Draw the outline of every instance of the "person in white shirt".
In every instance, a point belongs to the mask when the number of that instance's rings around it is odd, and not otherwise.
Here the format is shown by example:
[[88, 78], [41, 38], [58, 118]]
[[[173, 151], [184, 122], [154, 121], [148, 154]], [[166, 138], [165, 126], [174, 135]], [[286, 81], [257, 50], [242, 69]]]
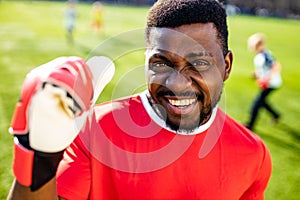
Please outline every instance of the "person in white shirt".
[[246, 127], [253, 130], [259, 111], [264, 107], [272, 116], [274, 122], [277, 122], [280, 116], [280, 114], [268, 103], [267, 98], [274, 90], [279, 88], [282, 84], [281, 70], [281, 66], [279, 62], [275, 60], [270, 50], [267, 49], [266, 44], [266, 38], [264, 34], [260, 33], [255, 33], [248, 38], [248, 49], [256, 54], [254, 58], [254, 64], [255, 70], [254, 75], [257, 81], [257, 85], [260, 87], [260, 91], [253, 103], [249, 120], [246, 124]]

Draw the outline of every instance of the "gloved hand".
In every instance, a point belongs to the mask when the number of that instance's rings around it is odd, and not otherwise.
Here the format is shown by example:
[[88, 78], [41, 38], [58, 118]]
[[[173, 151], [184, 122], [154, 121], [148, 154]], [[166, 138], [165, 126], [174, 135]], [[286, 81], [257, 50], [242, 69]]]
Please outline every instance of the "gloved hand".
[[[19, 183], [26, 186], [30, 186], [33, 191], [37, 189], [55, 176], [56, 170], [62, 156], [64, 150], [74, 139], [78, 134], [84, 125], [90, 109], [95, 101], [94, 92], [99, 96], [99, 85], [96, 92], [93, 85], [102, 82], [101, 91], [113, 76], [114, 68], [111, 61], [105, 57], [95, 58], [90, 67], [79, 57], [62, 57], [54, 60], [32, 70], [27, 76], [23, 84], [20, 101], [17, 103], [10, 129], [10, 133], [15, 135], [15, 145], [13, 169], [15, 176]], [[95, 79], [92, 75], [96, 75]]]

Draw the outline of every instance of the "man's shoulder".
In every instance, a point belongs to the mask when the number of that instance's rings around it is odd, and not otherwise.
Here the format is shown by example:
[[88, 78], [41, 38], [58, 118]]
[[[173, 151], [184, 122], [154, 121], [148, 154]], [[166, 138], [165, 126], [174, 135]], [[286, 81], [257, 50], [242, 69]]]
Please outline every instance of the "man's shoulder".
[[226, 114], [226, 120], [224, 121], [223, 132], [224, 136], [228, 142], [229, 142], [233, 145], [242, 146], [246, 148], [256, 148], [261, 149], [262, 147], [265, 148], [265, 145], [263, 141], [260, 136], [248, 129], [242, 124], [236, 120], [232, 118]]
[[129, 107], [137, 109], [142, 109], [143, 107], [141, 101], [140, 94], [136, 94], [132, 95], [116, 99], [102, 103], [95, 105], [93, 109], [96, 117], [98, 120], [100, 116], [103, 116], [113, 112], [121, 112], [125, 110], [128, 110]]

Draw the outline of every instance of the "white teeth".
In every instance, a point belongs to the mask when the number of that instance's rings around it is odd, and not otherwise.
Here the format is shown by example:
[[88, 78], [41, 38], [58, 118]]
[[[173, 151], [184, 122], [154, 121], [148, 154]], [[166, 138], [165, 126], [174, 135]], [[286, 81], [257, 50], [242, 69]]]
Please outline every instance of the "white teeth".
[[169, 99], [169, 103], [173, 105], [174, 106], [180, 107], [187, 106], [192, 104], [197, 100], [195, 99], [187, 99], [177, 100], [173, 100]]

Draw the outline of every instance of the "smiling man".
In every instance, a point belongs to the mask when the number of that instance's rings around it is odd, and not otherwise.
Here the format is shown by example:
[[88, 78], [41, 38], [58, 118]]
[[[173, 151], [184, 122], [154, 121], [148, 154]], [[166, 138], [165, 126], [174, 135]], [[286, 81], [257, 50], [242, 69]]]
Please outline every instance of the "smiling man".
[[[81, 102], [86, 102], [89, 90], [68, 90], [63, 80], [55, 81], [55, 87], [48, 84], [34, 94], [34, 100], [30, 109], [28, 120], [31, 125], [25, 136], [16, 135], [14, 172], [16, 179], [9, 198], [35, 199], [44, 198], [85, 199], [224, 199], [264, 199], [264, 193], [271, 175], [271, 158], [268, 150], [260, 138], [224, 113], [217, 105], [221, 97], [224, 83], [230, 75], [233, 58], [232, 52], [228, 50], [228, 36], [225, 10], [221, 4], [214, 0], [158, 0], [148, 13], [145, 35], [146, 43], [146, 60], [145, 69], [148, 88], [145, 92], [95, 106], [92, 113], [74, 141], [58, 152], [35, 149], [29, 141], [38, 133], [33, 134], [35, 125], [31, 120], [30, 115], [45, 118], [43, 114], [48, 108], [44, 107], [35, 112], [35, 105], [45, 92], [53, 94], [64, 102], [71, 103], [70, 96], [76, 103], [76, 109], [86, 110]], [[18, 159], [23, 155], [29, 169], [23, 169]], [[71, 72], [79, 66], [74, 64], [77, 60], [70, 60], [66, 63], [71, 66]], [[49, 127], [55, 127], [55, 119], [48, 118]], [[62, 136], [66, 128], [62, 123], [60, 129]], [[91, 79], [88, 72], [80, 75]], [[65, 96], [61, 95], [65, 89], [69, 93]], [[80, 62], [83, 68], [88, 70], [87, 66]], [[91, 87], [81, 79], [85, 87]], [[87, 94], [83, 95], [75, 95], [83, 91]]]
[[[223, 86], [223, 82], [228, 78], [231, 68], [232, 58], [231, 52], [226, 50], [226, 56], [222, 52], [222, 47], [217, 37], [216, 29], [212, 23], [204, 24], [200, 23], [182, 25], [171, 29], [163, 28], [158, 28], [150, 31], [149, 35], [147, 55], [148, 60], [147, 67], [147, 78], [150, 95], [150, 99], [155, 103], [162, 106], [155, 110], [160, 114], [162, 118], [166, 117], [167, 125], [172, 129], [179, 132], [192, 132], [201, 125], [205, 124], [211, 115], [220, 98]], [[162, 116], [162, 112], [167, 116]]]

